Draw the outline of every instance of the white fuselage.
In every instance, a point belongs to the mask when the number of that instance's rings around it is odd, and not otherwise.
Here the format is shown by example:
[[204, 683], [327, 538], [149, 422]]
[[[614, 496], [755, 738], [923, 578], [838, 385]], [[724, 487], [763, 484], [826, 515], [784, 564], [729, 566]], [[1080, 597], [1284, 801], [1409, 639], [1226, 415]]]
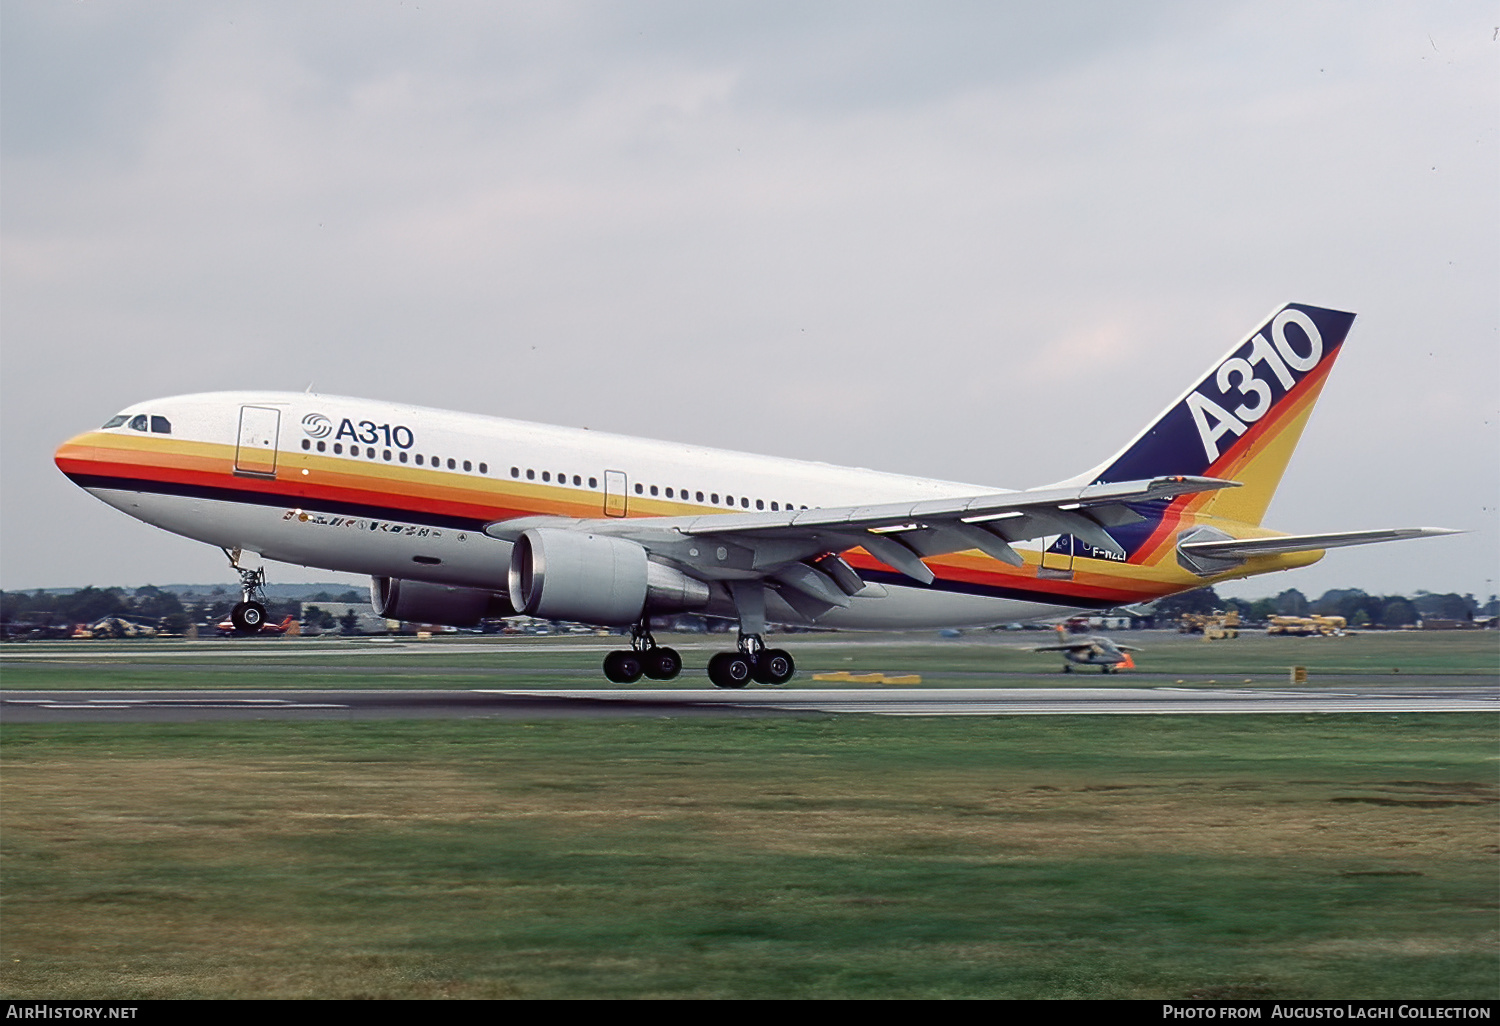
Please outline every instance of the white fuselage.
[[[122, 411], [123, 423], [74, 438], [59, 451], [58, 465], [99, 499], [150, 524], [199, 541], [285, 563], [505, 592], [511, 546], [484, 534], [485, 524], [526, 516], [548, 515], [576, 518], [671, 516], [845, 506], [967, 496], [999, 489], [488, 417], [343, 397], [290, 393], [233, 392], [191, 395], [146, 402]], [[889, 579], [872, 581], [846, 609], [833, 609], [817, 623], [834, 628], [896, 629], [989, 624], [1077, 609], [1072, 603], [1007, 597], [973, 585], [929, 589]], [[797, 612], [773, 602], [767, 614], [781, 622], [804, 622]]]

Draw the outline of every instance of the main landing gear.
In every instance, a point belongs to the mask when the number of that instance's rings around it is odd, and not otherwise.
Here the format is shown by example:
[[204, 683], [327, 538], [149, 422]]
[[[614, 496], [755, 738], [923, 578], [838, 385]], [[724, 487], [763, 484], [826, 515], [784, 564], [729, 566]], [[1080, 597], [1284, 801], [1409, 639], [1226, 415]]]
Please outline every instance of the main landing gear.
[[633, 683], [643, 676], [656, 680], [671, 680], [681, 672], [682, 664], [679, 652], [669, 647], [659, 646], [652, 635], [647, 621], [632, 627], [632, 646], [630, 650], [611, 651], [604, 660], [604, 671], [607, 678], [613, 683]]
[[267, 612], [264, 600], [265, 571], [263, 566], [249, 568], [240, 566], [238, 561], [239, 555], [238, 551], [230, 556], [231, 565], [239, 575], [241, 583], [242, 600], [231, 608], [230, 619], [236, 633], [247, 635], [260, 633], [266, 622]]
[[[725, 688], [743, 688], [753, 681], [773, 685], [785, 684], [795, 674], [795, 665], [791, 655], [784, 650], [766, 648], [760, 634], [740, 635], [736, 651], [716, 653], [710, 660], [707, 673], [714, 686]], [[654, 680], [671, 680], [678, 676], [682, 668], [681, 657], [675, 649], [658, 645], [647, 626], [639, 623], [632, 627], [632, 646], [630, 650], [614, 650], [605, 657], [603, 667], [605, 675], [612, 683], [634, 683], [644, 676]]]
[[709, 660], [708, 673], [711, 683], [720, 688], [743, 688], [753, 679], [760, 683], [775, 685], [785, 684], [794, 675], [795, 665], [791, 655], [783, 649], [767, 649], [759, 634], [740, 634], [737, 651], [718, 653]]
[[[739, 619], [736, 651], [716, 653], [710, 660], [707, 673], [713, 685], [723, 688], [743, 688], [752, 681], [772, 685], [786, 684], [796, 672], [792, 655], [782, 649], [766, 649], [763, 638], [766, 625], [764, 609], [764, 586], [759, 580], [732, 580], [728, 585]], [[673, 649], [658, 646], [649, 629], [649, 618], [644, 618], [632, 628], [632, 649], [609, 652], [604, 661], [604, 673], [614, 683], [633, 683], [643, 675], [658, 680], [671, 680], [680, 673], [682, 666], [679, 654]]]
[[708, 670], [711, 683], [720, 688], [743, 688], [752, 680], [765, 684], [780, 685], [790, 680], [795, 671], [795, 664], [790, 654], [783, 650], [765, 648], [763, 636], [766, 627], [765, 610], [765, 590], [761, 581], [733, 580], [727, 583], [739, 618], [737, 651], [720, 653], [711, 658]]

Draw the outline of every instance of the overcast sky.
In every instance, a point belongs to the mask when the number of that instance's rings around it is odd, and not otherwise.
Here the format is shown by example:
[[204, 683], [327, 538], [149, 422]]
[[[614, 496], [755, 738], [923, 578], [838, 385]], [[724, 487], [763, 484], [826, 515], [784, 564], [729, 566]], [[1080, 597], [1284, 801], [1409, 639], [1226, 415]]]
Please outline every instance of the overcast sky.
[[[1431, 525], [1465, 528], [1471, 535], [1333, 552], [1317, 567], [1222, 588], [1243, 596], [1355, 586], [1374, 592], [1497, 592], [1500, 374], [1500, 17], [1493, 2], [945, 3], [685, 2], [4, 2], [0, 7], [0, 341], [0, 587], [233, 581], [219, 551], [130, 520], [70, 484], [51, 463], [55, 445], [137, 400], [186, 392], [264, 387], [366, 396], [1009, 487], [1045, 485], [1105, 459], [1277, 304], [1298, 301], [1356, 311], [1359, 316], [1266, 522], [1288, 532]], [[334, 574], [272, 564], [273, 581], [331, 580]]]

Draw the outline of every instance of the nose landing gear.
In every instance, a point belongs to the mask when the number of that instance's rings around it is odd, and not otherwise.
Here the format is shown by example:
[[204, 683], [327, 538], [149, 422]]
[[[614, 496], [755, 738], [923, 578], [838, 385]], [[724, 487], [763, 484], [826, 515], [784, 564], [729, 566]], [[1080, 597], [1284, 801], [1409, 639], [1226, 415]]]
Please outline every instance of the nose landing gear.
[[241, 561], [251, 554], [225, 550], [232, 567], [240, 577], [242, 600], [231, 608], [230, 619], [236, 633], [248, 635], [259, 633], [266, 623], [267, 612], [264, 600], [265, 571], [263, 565], [252, 567], [241, 566]]

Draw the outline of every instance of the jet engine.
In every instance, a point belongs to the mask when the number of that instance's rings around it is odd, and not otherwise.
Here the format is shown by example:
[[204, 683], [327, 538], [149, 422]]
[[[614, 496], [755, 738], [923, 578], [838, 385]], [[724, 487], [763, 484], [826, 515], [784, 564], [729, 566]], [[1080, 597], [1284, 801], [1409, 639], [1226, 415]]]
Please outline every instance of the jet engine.
[[709, 585], [674, 568], [651, 560], [643, 546], [626, 539], [553, 528], [534, 528], [523, 532], [513, 545], [508, 579], [510, 601], [517, 611], [538, 617], [606, 625], [635, 624], [644, 614], [672, 612], [702, 607], [710, 601]]
[[371, 577], [371, 601], [378, 614], [388, 619], [427, 624], [438, 624], [459, 627], [473, 627], [482, 619], [508, 617], [516, 614], [504, 595], [491, 590], [452, 586], [388, 577]]

